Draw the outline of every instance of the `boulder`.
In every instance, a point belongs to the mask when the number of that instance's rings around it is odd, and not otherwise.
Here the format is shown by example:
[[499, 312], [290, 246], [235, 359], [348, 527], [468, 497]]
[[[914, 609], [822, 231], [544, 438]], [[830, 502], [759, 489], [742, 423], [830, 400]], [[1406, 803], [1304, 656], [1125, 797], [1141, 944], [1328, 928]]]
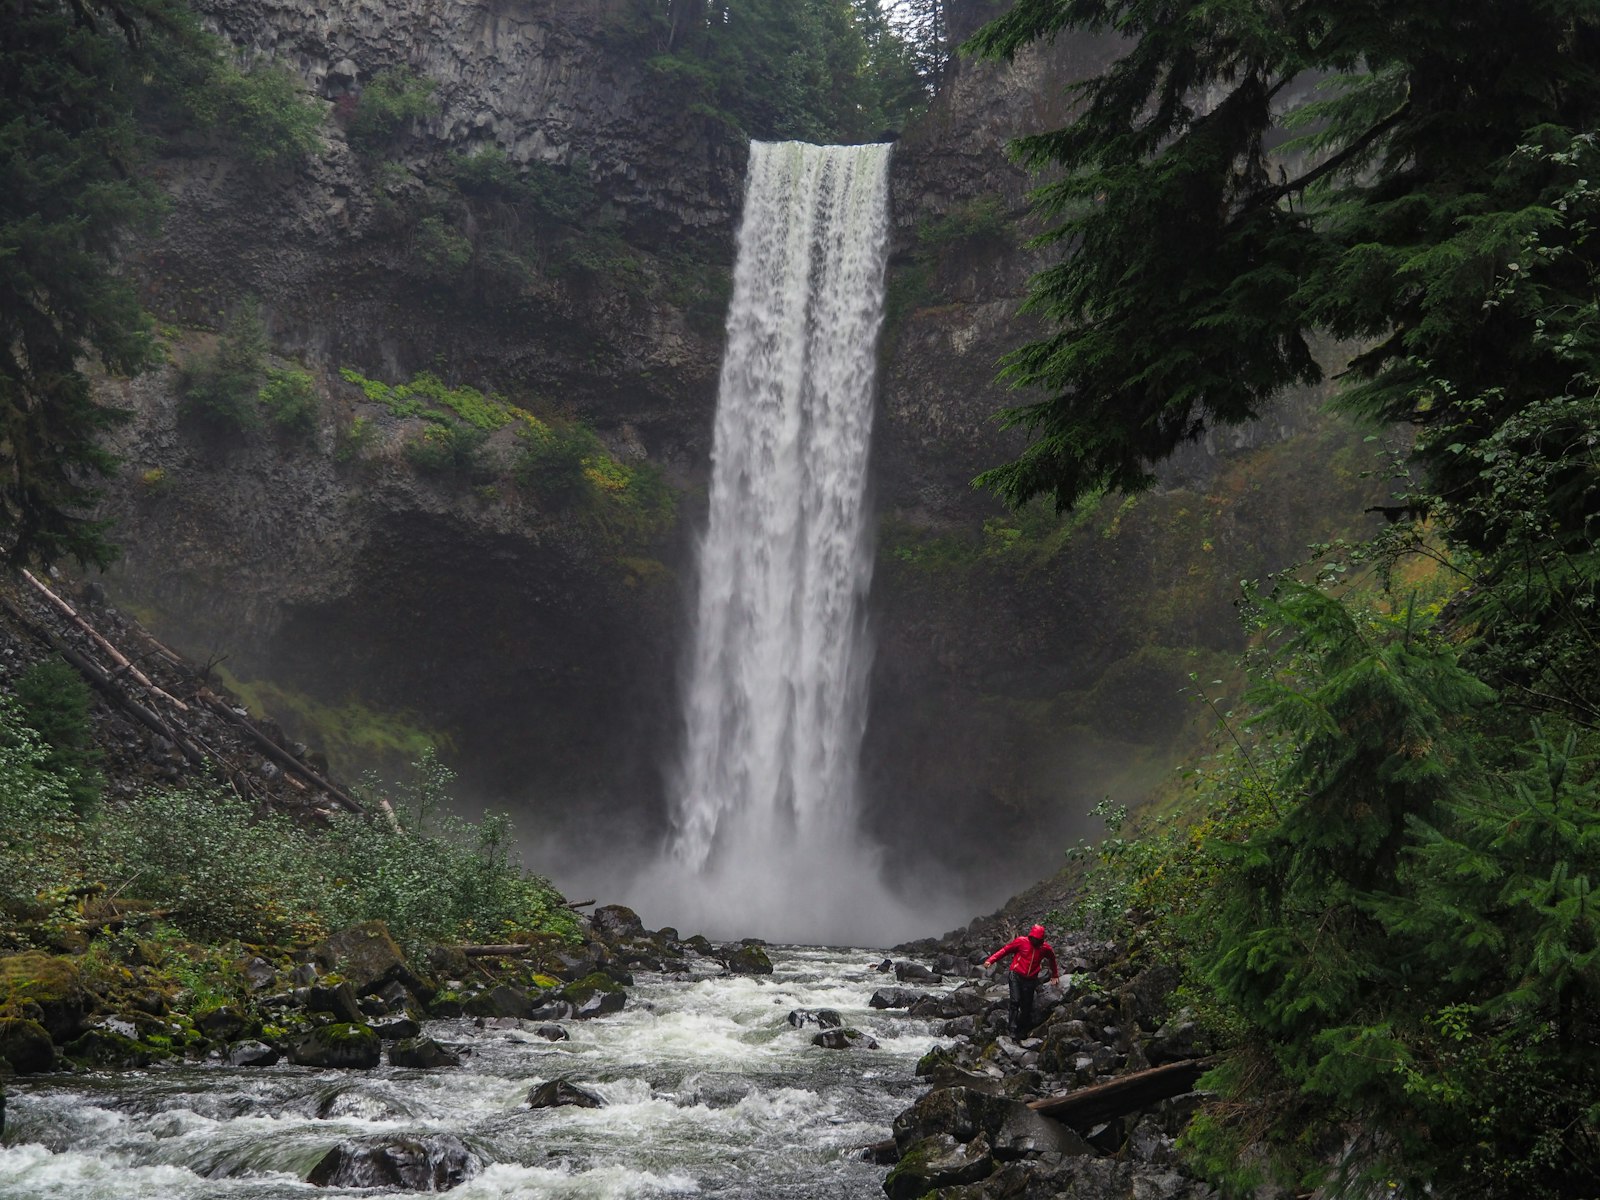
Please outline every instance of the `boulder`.
[[790, 1012], [787, 1017], [788, 1023], [796, 1028], [801, 1028], [813, 1024], [822, 1029], [835, 1029], [843, 1026], [843, 1016], [835, 1010], [829, 1009], [809, 1010], [797, 1009]]
[[726, 950], [723, 960], [725, 965], [731, 973], [743, 975], [769, 975], [773, 973], [773, 965], [770, 958], [760, 945], [747, 944]]
[[36, 1022], [56, 1044], [62, 1044], [78, 1036], [85, 1030], [85, 1017], [92, 1004], [92, 999], [82, 983], [79, 971], [72, 959], [32, 951], [0, 959], [0, 1010]]
[[391, 1066], [416, 1069], [431, 1069], [459, 1066], [461, 1059], [431, 1038], [423, 1037], [411, 1037], [398, 1042], [388, 1050], [388, 1059]]
[[216, 1041], [232, 1041], [249, 1028], [250, 1022], [241, 1010], [231, 1005], [222, 1005], [199, 1014], [193, 1019], [197, 1029], [208, 1037]]
[[463, 1010], [466, 1015], [489, 1018], [522, 1018], [530, 1015], [534, 1006], [528, 991], [506, 984], [501, 984], [466, 999]]
[[900, 1159], [884, 1180], [883, 1189], [890, 1200], [914, 1200], [938, 1189], [973, 1183], [986, 1178], [995, 1171], [995, 1162], [981, 1138], [969, 1144], [960, 1143], [948, 1135], [940, 1134], [921, 1139], [902, 1149]]
[[925, 994], [910, 1006], [909, 1015], [921, 1019], [952, 1019], [963, 1016], [975, 1015], [987, 1008], [987, 1000], [975, 989], [964, 987], [948, 993]]
[[306, 990], [303, 1002], [305, 1008], [310, 1012], [332, 1014], [339, 1022], [356, 1023], [363, 1021], [365, 1017], [358, 1002], [358, 995], [353, 985], [346, 981], [332, 986], [320, 984], [309, 986]]
[[895, 964], [894, 973], [897, 981], [902, 982], [936, 983], [941, 981], [930, 969], [918, 963], [902, 961]]
[[559, 1025], [546, 1023], [539, 1026], [534, 1030], [535, 1035], [549, 1041], [569, 1040], [569, 1033]]
[[279, 1050], [260, 1041], [248, 1040], [235, 1043], [228, 1048], [223, 1059], [229, 1067], [263, 1067], [275, 1065], [282, 1058]]
[[307, 1181], [314, 1186], [436, 1192], [449, 1191], [477, 1175], [482, 1163], [457, 1137], [445, 1134], [416, 1137], [384, 1137], [343, 1141], [328, 1151], [311, 1170]]
[[241, 973], [252, 992], [264, 991], [276, 981], [276, 971], [269, 962], [258, 956], [252, 956], [241, 964]]
[[625, 1006], [627, 997], [621, 986], [607, 974], [595, 972], [582, 979], [570, 984], [562, 990], [561, 999], [571, 1006], [573, 1017], [584, 1019], [621, 1011]]
[[647, 933], [642, 921], [633, 910], [624, 906], [614, 904], [600, 907], [595, 911], [590, 919], [592, 930], [600, 940], [616, 943], [644, 937]]
[[157, 1057], [151, 1048], [129, 1037], [105, 1028], [92, 1028], [63, 1047], [63, 1055], [82, 1066], [119, 1069], [146, 1067]]
[[289, 1046], [289, 1060], [296, 1065], [323, 1068], [341, 1068], [370, 1069], [378, 1066], [381, 1058], [381, 1042], [376, 1033], [367, 1025], [352, 1023], [335, 1023], [308, 1031]]
[[384, 921], [368, 921], [352, 926], [333, 935], [313, 949], [313, 957], [328, 970], [338, 973], [352, 986], [358, 996], [380, 993], [388, 984], [397, 982], [420, 998], [425, 998], [433, 992], [431, 986], [412, 969]]
[[830, 1028], [816, 1034], [811, 1040], [811, 1044], [824, 1048], [837, 1050], [852, 1049], [877, 1050], [879, 1046], [875, 1040], [857, 1030], [841, 1028]]
[[601, 962], [597, 955], [587, 949], [582, 952], [564, 948], [553, 951], [545, 957], [544, 964], [553, 974], [562, 980], [571, 982], [581, 980], [598, 972], [601, 966]]
[[370, 1022], [374, 1031], [382, 1041], [395, 1041], [417, 1037], [421, 1031], [421, 1024], [408, 1014], [391, 1017]]
[[928, 994], [901, 988], [886, 988], [875, 991], [869, 1000], [869, 1004], [872, 1008], [882, 1010], [887, 1009], [910, 1008]]
[[533, 1088], [529, 1093], [528, 1102], [531, 1108], [536, 1109], [571, 1106], [593, 1109], [603, 1107], [605, 1102], [598, 1096], [563, 1079], [552, 1079]]
[[0, 1059], [9, 1063], [12, 1070], [23, 1075], [47, 1072], [53, 1068], [56, 1056], [51, 1037], [45, 1028], [36, 1021], [18, 1018], [0, 1018]]
[[1171, 994], [1181, 980], [1177, 967], [1163, 963], [1146, 969], [1129, 982], [1120, 994], [1123, 1011], [1127, 1019], [1138, 1024], [1142, 1030], [1155, 1031], [1166, 1017]]

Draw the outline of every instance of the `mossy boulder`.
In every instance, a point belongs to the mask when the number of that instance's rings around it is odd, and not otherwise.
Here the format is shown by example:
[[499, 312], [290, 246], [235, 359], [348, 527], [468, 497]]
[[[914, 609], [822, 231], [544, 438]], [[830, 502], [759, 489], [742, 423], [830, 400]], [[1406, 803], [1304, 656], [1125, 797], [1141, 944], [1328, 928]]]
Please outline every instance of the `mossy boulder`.
[[769, 975], [773, 973], [773, 965], [770, 958], [762, 947], [755, 945], [743, 945], [729, 952], [724, 961], [729, 971], [735, 974], [752, 975]]
[[391, 983], [397, 982], [423, 1000], [435, 990], [430, 983], [413, 970], [383, 921], [368, 921], [352, 926], [333, 935], [313, 949], [313, 956], [325, 970], [335, 972], [348, 982], [358, 996], [376, 995]]
[[195, 1014], [193, 1018], [195, 1028], [211, 1039], [219, 1041], [233, 1041], [250, 1028], [251, 1022], [242, 1010], [232, 1005], [221, 1005]]
[[606, 974], [596, 971], [566, 986], [561, 993], [561, 998], [571, 1005], [576, 1017], [588, 1018], [622, 1011], [626, 1003], [626, 992], [616, 981]]
[[145, 1067], [157, 1059], [170, 1056], [168, 1051], [160, 1050], [107, 1028], [93, 1028], [63, 1047], [63, 1054], [73, 1062], [86, 1067], [121, 1069]]
[[0, 959], [0, 1015], [29, 1018], [38, 1022], [56, 1043], [65, 1043], [83, 1032], [85, 1018], [92, 1006], [92, 998], [83, 983], [77, 966], [71, 959], [37, 952], [29, 952]]
[[872, 1038], [855, 1029], [843, 1028], [834, 1028], [821, 1031], [812, 1037], [811, 1044], [825, 1049], [844, 1050], [852, 1049], [875, 1050], [879, 1048], [878, 1043]]
[[947, 1134], [938, 1134], [917, 1141], [903, 1150], [900, 1160], [884, 1179], [883, 1189], [890, 1200], [914, 1200], [938, 1189], [977, 1182], [994, 1173], [995, 1163], [986, 1143], [981, 1137], [970, 1143], [960, 1143]]
[[370, 1069], [378, 1066], [381, 1060], [381, 1041], [376, 1033], [365, 1024], [335, 1023], [311, 1030], [293, 1041], [289, 1047], [289, 1060], [296, 1065], [324, 1068]]
[[644, 937], [646, 932], [643, 922], [633, 910], [623, 905], [612, 904], [598, 907], [591, 918], [591, 925], [596, 937], [603, 941], [614, 943]]
[[520, 988], [505, 984], [501, 984], [471, 997], [464, 1003], [464, 1013], [470, 1016], [490, 1018], [525, 1018], [532, 1012], [533, 1002], [528, 993]]
[[446, 1049], [434, 1040], [426, 1037], [413, 1037], [398, 1042], [390, 1048], [388, 1057], [391, 1066], [416, 1069], [431, 1069], [459, 1066], [461, 1061], [460, 1057]]
[[31, 1074], [50, 1071], [55, 1063], [55, 1048], [47, 1031], [36, 1021], [20, 1018], [0, 1018], [0, 1059], [10, 1064], [11, 1069], [20, 1074]]

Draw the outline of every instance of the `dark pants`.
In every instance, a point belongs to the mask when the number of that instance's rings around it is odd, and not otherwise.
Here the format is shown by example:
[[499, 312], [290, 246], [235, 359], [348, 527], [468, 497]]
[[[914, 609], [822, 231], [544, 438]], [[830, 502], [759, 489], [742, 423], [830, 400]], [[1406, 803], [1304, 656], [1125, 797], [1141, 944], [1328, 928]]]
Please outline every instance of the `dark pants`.
[[1014, 971], [1009, 971], [1009, 1010], [1011, 1035], [1015, 1038], [1021, 1038], [1031, 1030], [1033, 1022], [1033, 1000], [1039, 981], [1038, 977], [1028, 977]]

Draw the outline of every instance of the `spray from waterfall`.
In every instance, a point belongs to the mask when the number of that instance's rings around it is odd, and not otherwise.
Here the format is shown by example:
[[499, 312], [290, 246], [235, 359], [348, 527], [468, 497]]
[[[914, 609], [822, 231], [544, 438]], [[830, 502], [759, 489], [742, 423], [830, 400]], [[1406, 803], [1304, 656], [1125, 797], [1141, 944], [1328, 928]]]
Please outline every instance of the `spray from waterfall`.
[[715, 427], [709, 521], [700, 549], [698, 603], [684, 695], [685, 738], [673, 785], [673, 833], [663, 861], [641, 883], [640, 903], [690, 929], [724, 936], [752, 931], [774, 940], [879, 943], [932, 930], [883, 887], [878, 852], [858, 830], [858, 768], [870, 651], [863, 613], [873, 564], [865, 501], [877, 344], [883, 309], [890, 146], [752, 145]]

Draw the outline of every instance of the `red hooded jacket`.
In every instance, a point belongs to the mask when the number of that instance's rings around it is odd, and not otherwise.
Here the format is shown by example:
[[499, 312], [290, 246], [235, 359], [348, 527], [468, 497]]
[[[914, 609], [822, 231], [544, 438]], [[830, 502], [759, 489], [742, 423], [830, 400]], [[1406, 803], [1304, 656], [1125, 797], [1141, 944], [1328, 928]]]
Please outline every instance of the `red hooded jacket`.
[[991, 964], [1008, 954], [1012, 955], [1010, 970], [1027, 978], [1036, 978], [1042, 973], [1044, 962], [1048, 959], [1052, 974], [1052, 982], [1059, 982], [1059, 968], [1054, 951], [1048, 942], [1041, 940], [1037, 946], [1025, 935], [1014, 939], [986, 959], [985, 964]]

